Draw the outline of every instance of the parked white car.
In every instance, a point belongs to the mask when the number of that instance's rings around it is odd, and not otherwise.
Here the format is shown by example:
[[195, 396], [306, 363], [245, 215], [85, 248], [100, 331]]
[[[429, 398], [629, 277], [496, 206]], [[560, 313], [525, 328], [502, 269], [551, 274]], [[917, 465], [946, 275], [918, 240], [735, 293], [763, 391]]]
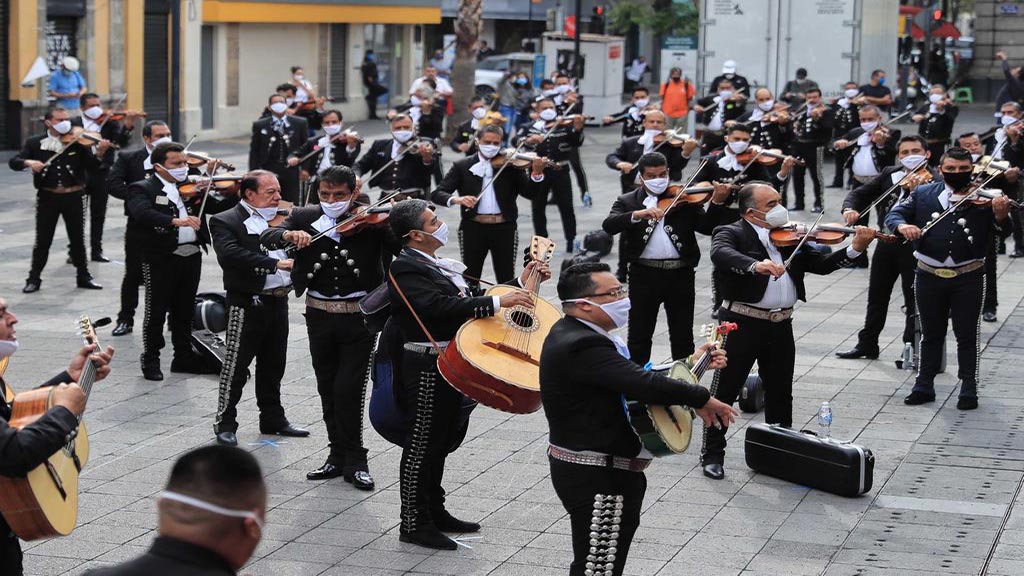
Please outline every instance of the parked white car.
[[477, 63], [475, 74], [475, 85], [477, 94], [487, 94], [497, 91], [500, 82], [510, 70], [520, 70], [526, 72], [530, 78], [533, 78], [536, 53], [516, 52], [512, 53], [490, 56]]

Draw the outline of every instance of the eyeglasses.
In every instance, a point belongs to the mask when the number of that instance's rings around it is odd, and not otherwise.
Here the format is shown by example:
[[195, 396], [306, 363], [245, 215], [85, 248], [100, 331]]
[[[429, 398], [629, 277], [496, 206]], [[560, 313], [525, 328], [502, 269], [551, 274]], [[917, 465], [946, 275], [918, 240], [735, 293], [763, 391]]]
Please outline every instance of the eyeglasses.
[[590, 294], [584, 296], [585, 298], [592, 297], [609, 296], [617, 298], [621, 298], [628, 295], [628, 286], [624, 285], [621, 285], [607, 292]]

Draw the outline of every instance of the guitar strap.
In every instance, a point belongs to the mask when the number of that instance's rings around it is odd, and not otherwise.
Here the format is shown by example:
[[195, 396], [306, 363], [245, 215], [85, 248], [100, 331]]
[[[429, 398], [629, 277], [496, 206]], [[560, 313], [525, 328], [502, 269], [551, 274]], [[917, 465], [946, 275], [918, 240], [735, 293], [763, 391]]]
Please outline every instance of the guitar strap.
[[[444, 350], [440, 347], [415, 310], [401, 288], [390, 269], [388, 271], [389, 279], [417, 323], [419, 327], [424, 333], [435, 350], [438, 354], [439, 359], [444, 358]], [[451, 368], [446, 359], [445, 363]]]

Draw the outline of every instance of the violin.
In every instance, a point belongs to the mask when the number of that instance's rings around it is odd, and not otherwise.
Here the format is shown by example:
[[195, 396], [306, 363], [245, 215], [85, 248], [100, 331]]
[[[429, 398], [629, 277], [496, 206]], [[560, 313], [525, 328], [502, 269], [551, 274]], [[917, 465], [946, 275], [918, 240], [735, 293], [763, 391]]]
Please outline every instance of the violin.
[[[847, 237], [856, 233], [856, 229], [838, 223], [830, 224], [821, 224], [813, 228], [805, 223], [791, 222], [784, 226], [772, 229], [769, 234], [770, 240], [775, 246], [795, 246], [803, 242], [805, 237], [810, 236], [806, 239], [819, 244], [832, 245], [842, 243]], [[886, 234], [872, 228], [874, 237], [880, 241], [888, 243], [895, 243], [897, 239], [896, 235]]]
[[357, 234], [365, 230], [387, 228], [389, 225], [389, 220], [391, 205], [385, 204], [361, 209], [336, 227], [336, 229], [341, 236], [349, 237]]
[[[82, 146], [89, 147], [99, 144], [105, 140], [99, 133], [88, 131], [79, 126], [75, 126], [68, 133], [60, 136], [59, 139], [65, 146], [76, 142]], [[110, 147], [115, 149], [120, 148], [116, 145], [110, 142]]]
[[[976, 205], [982, 206], [991, 204], [994, 199], [1005, 196], [1002, 191], [994, 189], [979, 188], [974, 190], [968, 194], [964, 195], [953, 195], [949, 198], [951, 202], [957, 202], [967, 196], [971, 197], [969, 202]], [[1010, 198], [1009, 202], [1012, 207], [1019, 208], [1021, 204]]]
[[222, 160], [210, 156], [204, 153], [188, 150], [186, 153], [186, 159], [187, 165], [191, 168], [199, 168], [211, 162], [216, 162], [219, 168], [221, 167], [230, 172], [234, 172], [236, 168], [235, 166]]
[[973, 168], [973, 174], [976, 176], [983, 173], [987, 175], [1000, 174], [1011, 168], [1009, 162], [1004, 160], [994, 160], [990, 155], [985, 155], [978, 159]]
[[581, 114], [569, 114], [571, 115], [560, 116], [551, 121], [547, 122], [545, 125], [548, 130], [556, 126], [565, 126], [572, 125], [576, 119], [581, 117], [586, 121], [590, 121], [595, 119], [595, 117]]
[[301, 112], [303, 113], [315, 111], [324, 101], [334, 103], [341, 99], [331, 96], [322, 97], [323, 96], [303, 102], [295, 103], [294, 112]]
[[789, 104], [782, 105], [776, 104], [772, 111], [765, 114], [762, 119], [766, 122], [780, 124], [785, 124], [790, 122], [791, 118], [788, 110], [793, 105]]
[[[529, 152], [516, 152], [512, 148], [500, 151], [491, 162], [500, 161], [504, 159], [508, 161], [512, 167], [525, 170], [531, 168], [532, 164], [538, 157], [537, 153]], [[544, 160], [545, 168], [552, 168], [559, 169], [564, 167], [565, 163], [558, 162], [545, 158]]]
[[188, 199], [205, 193], [209, 190], [218, 192], [223, 196], [231, 196], [239, 194], [240, 183], [245, 175], [233, 174], [226, 174], [212, 177], [192, 176], [185, 181], [177, 184], [179, 194], [184, 198]]
[[672, 130], [666, 130], [654, 137], [654, 142], [656, 146], [655, 150], [663, 144], [667, 143], [669, 145], [679, 147], [683, 146], [687, 140], [694, 139], [690, 135], [683, 132]]
[[[691, 186], [687, 186], [683, 183], [679, 182], [675, 183], [670, 183], [663, 194], [658, 197], [657, 208], [667, 213], [677, 207], [685, 205], [699, 205], [708, 201], [712, 196], [715, 189], [714, 185], [710, 182], [704, 181]], [[732, 187], [737, 188], [740, 186], [730, 185]]]
[[281, 225], [290, 214], [294, 206], [292, 202], [284, 200], [281, 200], [277, 207], [277, 214], [272, 219], [267, 222], [269, 226], [273, 227]]
[[111, 110], [107, 109], [94, 121], [98, 124], [104, 124], [109, 121], [122, 121], [128, 117], [147, 117], [147, 113], [143, 111], [129, 110]]
[[777, 149], [767, 149], [754, 145], [750, 145], [747, 150], [740, 154], [737, 154], [737, 160], [742, 164], [746, 165], [756, 158], [759, 163], [765, 165], [773, 165], [788, 158], [793, 158], [795, 163], [802, 166], [805, 164], [804, 160], [783, 154], [781, 150]]

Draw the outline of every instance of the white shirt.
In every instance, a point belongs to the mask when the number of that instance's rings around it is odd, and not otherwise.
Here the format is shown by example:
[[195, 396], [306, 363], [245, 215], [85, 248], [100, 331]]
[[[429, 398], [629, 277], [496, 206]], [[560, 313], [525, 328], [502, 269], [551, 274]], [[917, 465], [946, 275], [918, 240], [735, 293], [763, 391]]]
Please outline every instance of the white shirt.
[[634, 82], [639, 82], [649, 66], [646, 62], [641, 62], [636, 58], [630, 65], [626, 73], [628, 79]]
[[1004, 151], [1006, 146], [1005, 142], [1007, 137], [1005, 128], [998, 128], [994, 134], [996, 145], [994, 150], [993, 159], [1000, 160], [1004, 159]]
[[[957, 262], [953, 260], [951, 254], [943, 261], [939, 261], [924, 254], [919, 251], [915, 251], [914, 256], [920, 261], [932, 267], [954, 267], [961, 266], [981, 260], [979, 259], [971, 259], [961, 262]], [[943, 210], [948, 209], [951, 201], [952, 189], [947, 185], [937, 198]]]
[[317, 173], [331, 166], [331, 152], [334, 146], [330, 136], [322, 136], [318, 142], [318, 144], [323, 152], [320, 163], [317, 169]]
[[[746, 303], [752, 306], [763, 309], [769, 310], [791, 308], [796, 304], [798, 297], [795, 284], [787, 272], [775, 280], [769, 279], [765, 293], [762, 299], [755, 303]], [[770, 259], [775, 263], [784, 264], [785, 260], [778, 249], [770, 241], [770, 229], [748, 223], [756, 232], [760, 241], [767, 251]], [[862, 253], [848, 246], [847, 251], [847, 257], [854, 260]]]
[[853, 159], [852, 166], [854, 175], [864, 177], [876, 176], [879, 172], [875, 166], [874, 160], [872, 156], [872, 150], [874, 146], [867, 132], [859, 136], [856, 143], [859, 147]]
[[500, 214], [501, 212], [496, 196], [493, 184], [494, 172], [493, 166], [490, 161], [478, 154], [479, 161], [470, 168], [470, 172], [482, 179], [481, 185], [481, 189], [475, 209], [478, 214]]
[[[645, 247], [640, 256], [641, 259], [662, 260], [675, 259], [679, 258], [679, 253], [664, 227], [665, 218], [660, 218]], [[642, 204], [647, 208], [657, 207], [658, 197], [647, 194]]]
[[[450, 280], [459, 290], [461, 295], [466, 296], [468, 289], [468, 285], [462, 273], [466, 268], [465, 264], [457, 260], [446, 258], [438, 258], [416, 249], [410, 248], [412, 250], [434, 264], [435, 268]], [[493, 308], [496, 313], [500, 308], [500, 298], [497, 296], [492, 296], [493, 302]], [[448, 340], [443, 343], [447, 344]]]
[[724, 148], [724, 153], [718, 161], [716, 162], [718, 166], [726, 170], [740, 171], [744, 168], [739, 162], [736, 156], [727, 144]]
[[[446, 96], [450, 95], [454, 92], [452, 86], [447, 80], [440, 76], [439, 76], [434, 79], [436, 84], [436, 91], [442, 96]], [[410, 95], [414, 95], [418, 90], [424, 86], [430, 86], [425, 84], [427, 76], [423, 76], [416, 79], [411, 86], [409, 93]]]
[[82, 116], [83, 126], [84, 130], [99, 133], [102, 128], [99, 124], [95, 122], [83, 114]]
[[[157, 175], [163, 186], [163, 190], [166, 194], [168, 199], [178, 208], [178, 218], [188, 218], [189, 215], [175, 183], [170, 182]], [[178, 244], [196, 243], [198, 238], [196, 230], [188, 226], [177, 227], [178, 239]]]
[[720, 131], [723, 126], [723, 118], [724, 114], [725, 100], [716, 96], [715, 100], [717, 104], [717, 108], [707, 126], [708, 130], [713, 131]]
[[643, 145], [644, 154], [650, 153], [654, 149], [655, 145], [652, 135], [650, 138], [646, 132], [638, 138], [637, 143]]
[[[252, 235], [258, 235], [269, 227], [267, 220], [254, 208], [242, 200], [239, 204], [251, 215], [244, 222], [247, 232]], [[269, 290], [291, 285], [290, 272], [278, 268], [274, 274], [269, 274], [265, 277], [264, 290]], [[276, 260], [286, 260], [288, 257], [286, 250], [272, 250], [267, 252], [268, 256]]]
[[401, 149], [405, 146], [396, 140], [393, 141], [391, 152], [391, 160], [395, 160], [399, 157]]

